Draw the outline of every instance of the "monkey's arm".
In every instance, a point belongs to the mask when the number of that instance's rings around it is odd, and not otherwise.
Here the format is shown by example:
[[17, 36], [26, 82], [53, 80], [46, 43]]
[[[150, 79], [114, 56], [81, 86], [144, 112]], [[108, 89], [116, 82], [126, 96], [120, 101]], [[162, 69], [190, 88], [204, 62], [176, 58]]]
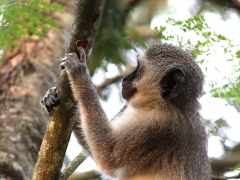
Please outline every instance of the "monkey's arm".
[[108, 157], [112, 150], [114, 146], [114, 140], [110, 137], [112, 137], [112, 130], [110, 126], [110, 123], [107, 118], [100, 104], [97, 93], [91, 81], [86, 64], [86, 56], [84, 52], [83, 48], [79, 47], [80, 58], [78, 58], [76, 54], [68, 54], [61, 64], [62, 67], [65, 68], [72, 87], [73, 93], [75, 98], [79, 103], [81, 119], [82, 123], [81, 125], [88, 144], [92, 153], [93, 159], [100, 161], [104, 161], [106, 157]]

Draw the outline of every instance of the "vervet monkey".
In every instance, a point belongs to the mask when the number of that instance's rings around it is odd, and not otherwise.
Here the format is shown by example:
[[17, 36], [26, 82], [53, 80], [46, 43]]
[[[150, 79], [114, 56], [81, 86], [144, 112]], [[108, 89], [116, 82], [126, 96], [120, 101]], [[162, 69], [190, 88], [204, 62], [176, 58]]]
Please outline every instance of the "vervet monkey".
[[[145, 51], [145, 53], [137, 57], [138, 64], [135, 70], [130, 74], [123, 78], [122, 87], [122, 95], [127, 103], [125, 110], [118, 115], [113, 121], [109, 121], [100, 104], [96, 90], [91, 82], [86, 63], [86, 56], [83, 48], [78, 47], [80, 58], [75, 53], [69, 54], [63, 60], [61, 66], [66, 70], [72, 89], [74, 97], [78, 103], [80, 113], [80, 117], [74, 130], [80, 142], [84, 135], [85, 140], [82, 144], [94, 160], [101, 171], [113, 179], [122, 180], [211, 180], [211, 170], [207, 154], [207, 138], [201, 117], [198, 111], [200, 107], [198, 99], [202, 94], [203, 84], [204, 80], [203, 73], [190, 54], [179, 48], [168, 44], [154, 44]], [[45, 97], [42, 101], [43, 105], [52, 106], [56, 100], [56, 93], [53, 88]]]

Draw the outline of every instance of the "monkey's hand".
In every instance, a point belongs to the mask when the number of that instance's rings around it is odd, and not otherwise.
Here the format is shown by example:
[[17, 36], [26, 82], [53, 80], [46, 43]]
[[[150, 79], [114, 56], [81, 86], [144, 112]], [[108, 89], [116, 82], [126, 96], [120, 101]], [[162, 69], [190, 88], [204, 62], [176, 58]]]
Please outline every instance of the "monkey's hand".
[[[60, 64], [62, 69], [66, 69], [66, 73], [67, 73], [70, 80], [70, 82], [73, 86], [73, 83], [77, 81], [76, 78], [86, 79], [86, 80], [90, 79], [86, 63], [86, 55], [83, 48], [82, 47], [78, 47], [80, 57], [78, 58], [77, 54], [76, 53], [72, 53], [68, 54], [67, 55], [64, 59], [63, 57], [61, 64]], [[47, 112], [49, 112], [51, 108], [59, 102], [57, 95], [56, 87], [53, 87], [48, 90], [43, 98], [40, 102], [40, 103], [44, 108]], [[83, 77], [87, 77], [88, 78], [83, 78]]]
[[52, 107], [56, 104], [58, 103], [59, 99], [57, 97], [56, 87], [53, 87], [48, 90], [43, 98], [40, 102], [41, 105], [48, 113]]
[[70, 80], [70, 81], [74, 79], [80, 75], [80, 76], [89, 75], [86, 63], [86, 55], [83, 48], [79, 46], [78, 48], [79, 52], [79, 58], [76, 53], [71, 53], [66, 55], [66, 57], [62, 59], [61, 67], [62, 69], [66, 69], [66, 73], [67, 73]]

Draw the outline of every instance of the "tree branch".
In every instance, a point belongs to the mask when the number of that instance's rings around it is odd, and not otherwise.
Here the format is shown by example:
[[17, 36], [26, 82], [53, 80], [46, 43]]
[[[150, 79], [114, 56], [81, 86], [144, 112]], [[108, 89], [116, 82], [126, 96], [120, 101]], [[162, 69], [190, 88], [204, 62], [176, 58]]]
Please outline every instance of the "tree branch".
[[125, 76], [131, 73], [134, 69], [134, 67], [130, 66], [128, 66], [128, 68], [127, 66], [125, 70], [121, 75], [111, 78], [104, 79], [106, 80], [100, 85], [96, 87], [96, 88], [99, 93], [106, 88], [106, 87], [119, 81]]
[[78, 167], [86, 158], [87, 157], [83, 156], [83, 152], [82, 152], [72, 160], [63, 171], [61, 174], [60, 179], [58, 180], [64, 180], [68, 179], [68, 178]]
[[[33, 176], [33, 180], [39, 180], [46, 179], [51, 180], [55, 180], [59, 179], [60, 173], [66, 150], [71, 134], [74, 123], [74, 117], [76, 110], [74, 105], [74, 101], [71, 90], [70, 85], [66, 73], [63, 71], [59, 81], [58, 92], [58, 97], [60, 100], [59, 104], [50, 111], [49, 116], [49, 121], [43, 141], [41, 147], [38, 158], [35, 168]], [[93, 44], [99, 22], [104, 0], [77, 0], [76, 16], [72, 28], [71, 39], [66, 53], [77, 53], [76, 44], [76, 40], [87, 40], [89, 46], [85, 49], [88, 58], [89, 58]]]

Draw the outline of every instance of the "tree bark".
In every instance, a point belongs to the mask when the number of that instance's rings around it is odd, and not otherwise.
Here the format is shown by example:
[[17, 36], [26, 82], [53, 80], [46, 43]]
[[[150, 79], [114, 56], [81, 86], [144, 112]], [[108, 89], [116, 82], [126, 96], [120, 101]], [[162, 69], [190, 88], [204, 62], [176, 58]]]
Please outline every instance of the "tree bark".
[[[60, 99], [60, 103], [50, 111], [49, 116], [49, 121], [45, 135], [42, 143], [37, 162], [35, 168], [33, 176], [33, 180], [41, 180], [46, 178], [47, 176], [49, 180], [55, 180], [60, 178], [60, 172], [65, 154], [72, 130], [72, 126], [74, 125], [74, 117], [76, 110], [74, 105], [74, 101], [71, 90], [70, 85], [66, 74], [63, 70], [60, 80], [57, 91], [58, 91], [58, 98]], [[75, 20], [73, 26], [72, 34], [67, 53], [78, 53], [76, 46], [76, 42], [79, 40], [87, 40], [88, 44], [85, 50], [89, 58], [100, 18], [101, 13], [103, 5], [103, 0], [78, 0], [77, 3], [77, 7]]]
[[[31, 179], [35, 164], [37, 159], [38, 153], [46, 127], [47, 123], [46, 113], [40, 107], [39, 102], [46, 90], [53, 85], [57, 83], [57, 78], [59, 75], [59, 58], [64, 56], [65, 48], [68, 43], [66, 40], [71, 35], [65, 32], [70, 32], [70, 23], [73, 19], [73, 15], [68, 11], [60, 13], [54, 13], [54, 17], [58, 18], [56, 22], [60, 25], [60, 29], [51, 29], [46, 35], [44, 39], [35, 38], [30, 41], [21, 43], [22, 50], [16, 48], [8, 52], [4, 52], [3, 59], [0, 70], [0, 147], [0, 179], [4, 178], [8, 180], [27, 180]], [[69, 2], [67, 9], [68, 10], [72, 9], [73, 5]]]

